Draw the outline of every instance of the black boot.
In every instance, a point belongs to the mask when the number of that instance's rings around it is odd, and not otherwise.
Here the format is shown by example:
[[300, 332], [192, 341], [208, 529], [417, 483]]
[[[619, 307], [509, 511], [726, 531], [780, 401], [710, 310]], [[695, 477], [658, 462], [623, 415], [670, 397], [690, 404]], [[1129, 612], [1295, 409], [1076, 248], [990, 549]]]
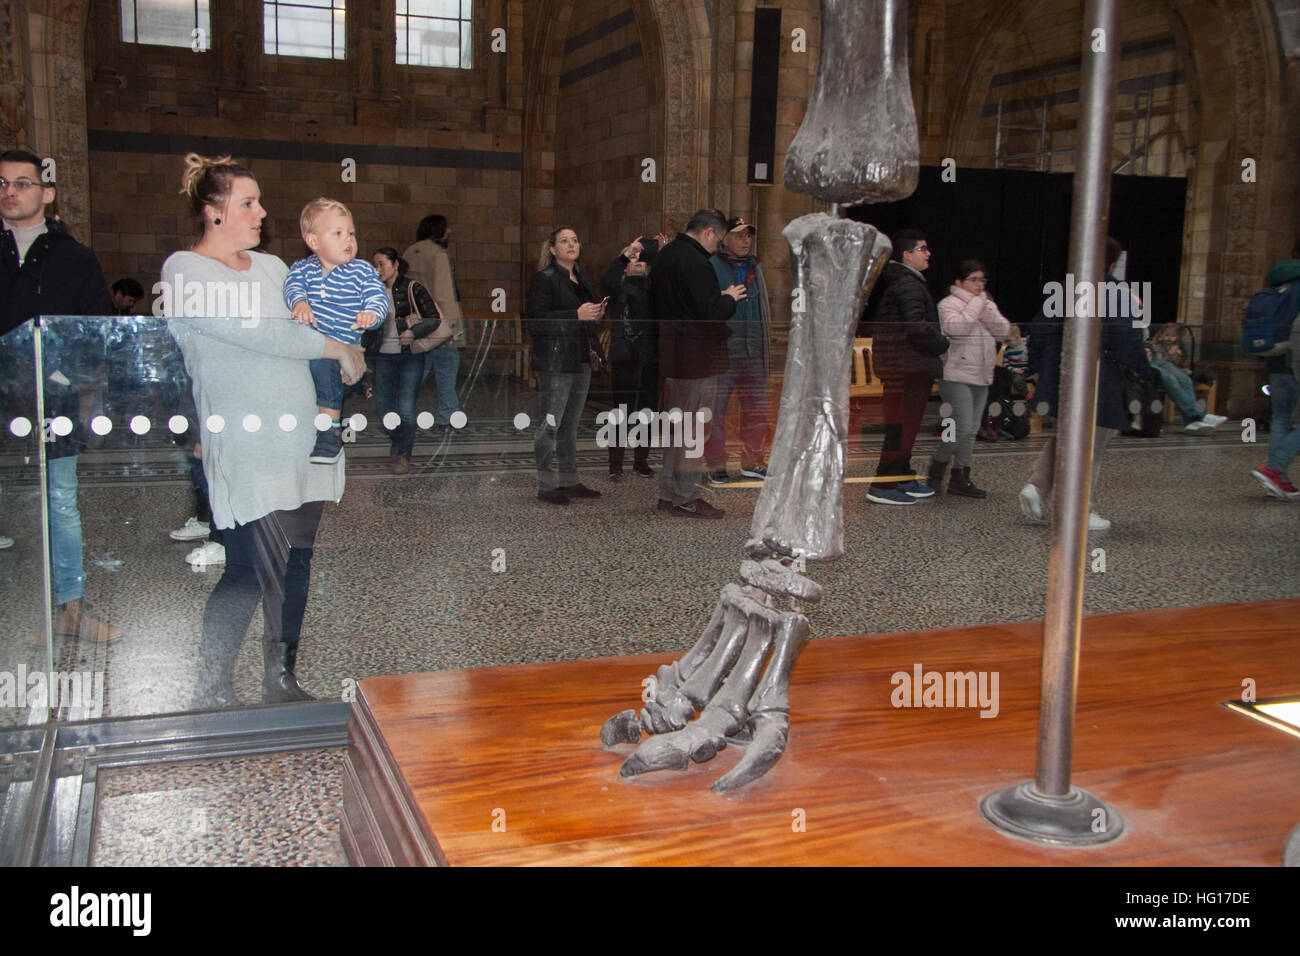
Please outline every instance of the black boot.
[[298, 647], [297, 643], [277, 643], [277, 659], [272, 660], [268, 652], [263, 687], [263, 703], [270, 703], [315, 700], [316, 698], [308, 693], [300, 686], [294, 673]]
[[948, 487], [948, 493], [979, 499], [986, 498], [986, 492], [974, 485], [970, 478], [970, 467], [964, 468], [953, 468], [952, 475]]
[[936, 493], [940, 493], [944, 476], [948, 466], [948, 462], [940, 462], [932, 460], [929, 466], [927, 478], [927, 485]]

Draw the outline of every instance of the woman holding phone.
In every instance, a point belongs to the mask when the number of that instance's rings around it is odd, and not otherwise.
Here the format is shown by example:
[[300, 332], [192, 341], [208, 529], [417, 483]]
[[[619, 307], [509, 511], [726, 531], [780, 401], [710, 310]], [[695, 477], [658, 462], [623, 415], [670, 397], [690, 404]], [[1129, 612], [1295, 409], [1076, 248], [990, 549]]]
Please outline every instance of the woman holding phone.
[[539, 269], [530, 282], [527, 294], [527, 327], [531, 341], [532, 367], [537, 376], [539, 389], [539, 419], [534, 446], [538, 477], [538, 499], [546, 503], [564, 505], [574, 498], [599, 498], [600, 493], [579, 483], [576, 462], [576, 439], [579, 420], [590, 387], [593, 355], [600, 355], [596, 324], [603, 317], [607, 301], [596, 301], [590, 282], [576, 265], [581, 247], [575, 230], [567, 226], [557, 227], [543, 244], [539, 258]]

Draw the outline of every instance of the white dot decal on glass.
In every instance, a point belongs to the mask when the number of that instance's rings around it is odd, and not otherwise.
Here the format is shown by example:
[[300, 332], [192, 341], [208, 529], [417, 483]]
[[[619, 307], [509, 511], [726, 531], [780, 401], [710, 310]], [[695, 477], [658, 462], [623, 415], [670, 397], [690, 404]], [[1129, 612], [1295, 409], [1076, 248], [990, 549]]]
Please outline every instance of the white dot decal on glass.
[[130, 421], [129, 426], [131, 431], [137, 435], [142, 436], [148, 433], [151, 428], [151, 423], [148, 417], [141, 415], [136, 415]]
[[1141, 411], [1141, 404], [1139, 400], [1135, 399], [1129, 403], [1128, 408], [1130, 414], [1139, 414]]
[[214, 434], [220, 434], [224, 429], [226, 424], [224, 418], [218, 414], [213, 414], [208, 417], [205, 423], [207, 430]]
[[518, 430], [525, 430], [530, 426], [531, 422], [530, 417], [525, 413], [518, 413], [513, 420], [514, 427]]
[[712, 417], [712, 409], [707, 407], [700, 409], [697, 413], [697, 421], [704, 423], [711, 421]]
[[1156, 399], [1151, 402], [1150, 406], [1152, 414], [1159, 414], [1163, 409], [1163, 404], [1160, 399]]
[[1022, 401], [1015, 401], [1012, 406], [1012, 411], [1015, 416], [1019, 417], [1024, 415], [1026, 411], [1026, 403]]
[[9, 428], [12, 434], [17, 437], [22, 438], [31, 434], [32, 430], [32, 423], [29, 419], [20, 416], [13, 419], [10, 423]]
[[947, 418], [953, 415], [953, 409], [950, 403], [942, 403], [938, 409], [940, 418]]
[[189, 428], [189, 423], [186, 417], [178, 414], [170, 417], [168, 421], [168, 428], [171, 433], [175, 435], [180, 435], [186, 432]]
[[395, 412], [390, 411], [383, 416], [382, 421], [382, 426], [390, 430], [395, 430], [400, 425], [401, 421], [400, 416]]
[[286, 433], [294, 431], [297, 427], [297, 417], [290, 413], [285, 413], [278, 418], [278, 425], [281, 430]]
[[547, 426], [553, 428], [557, 427], [557, 423], [555, 418], [553, 414], [547, 413], [545, 421]]
[[356, 413], [347, 421], [354, 432], [362, 432], [368, 425], [368, 420], [362, 413]]
[[623, 407], [617, 407], [611, 409], [608, 413], [607, 421], [612, 424], [617, 425], [623, 422], [624, 418], [624, 411]]
[[65, 437], [71, 434], [73, 427], [71, 420], [65, 416], [57, 416], [51, 422], [50, 429], [56, 436]]
[[1000, 403], [995, 401], [989, 404], [988, 413], [993, 416], [999, 416], [1002, 412], [1002, 407]]
[[102, 436], [109, 434], [113, 427], [110, 419], [102, 415], [94, 417], [90, 423], [90, 428], [93, 433], [97, 435]]
[[678, 408], [672, 408], [668, 414], [668, 421], [673, 424], [679, 424], [682, 420], [682, 411]]
[[1206, 400], [1202, 398], [1197, 400], [1195, 404], [1196, 409], [1203, 413], [1207, 412], [1208, 408]]
[[254, 433], [260, 430], [262, 423], [260, 417], [254, 414], [249, 414], [244, 417], [242, 424], [245, 431], [250, 433]]
[[468, 417], [464, 412], [458, 410], [449, 416], [449, 424], [456, 429], [462, 429], [468, 424]]
[[314, 419], [314, 425], [317, 431], [326, 431], [330, 429], [332, 425], [332, 421], [329, 415], [322, 413], [318, 413]]
[[1046, 401], [1038, 402], [1035, 408], [1036, 413], [1042, 416], [1048, 415], [1050, 411], [1050, 406]]
[[435, 419], [433, 414], [427, 411], [419, 412], [416, 419], [417, 426], [421, 429], [427, 430], [433, 427]]

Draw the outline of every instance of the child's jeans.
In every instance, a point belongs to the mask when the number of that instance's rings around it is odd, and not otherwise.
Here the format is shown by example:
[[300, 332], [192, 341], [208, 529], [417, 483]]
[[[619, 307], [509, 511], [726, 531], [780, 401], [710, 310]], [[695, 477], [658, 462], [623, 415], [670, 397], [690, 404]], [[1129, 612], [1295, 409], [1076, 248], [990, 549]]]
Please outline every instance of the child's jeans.
[[344, 392], [344, 388], [341, 377], [340, 363], [336, 360], [326, 359], [316, 359], [308, 361], [316, 391], [317, 405], [322, 408], [341, 410]]

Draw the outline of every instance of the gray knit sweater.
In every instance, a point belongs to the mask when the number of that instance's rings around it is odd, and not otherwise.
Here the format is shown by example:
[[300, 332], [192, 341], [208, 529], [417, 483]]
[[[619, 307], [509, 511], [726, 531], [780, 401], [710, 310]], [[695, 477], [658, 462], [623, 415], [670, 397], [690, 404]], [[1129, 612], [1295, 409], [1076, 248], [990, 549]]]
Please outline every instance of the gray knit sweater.
[[[220, 529], [248, 523], [277, 510], [292, 510], [311, 500], [339, 501], [344, 489], [343, 456], [333, 466], [309, 463], [316, 433], [313, 423], [317, 410], [308, 360], [321, 357], [326, 341], [316, 330], [293, 321], [281, 294], [288, 268], [274, 255], [250, 251], [252, 267], [241, 273], [207, 257], [189, 252], [174, 253], [163, 265], [162, 278], [169, 286], [168, 327], [181, 348], [193, 386], [204, 465], [214, 522]], [[216, 284], [229, 291], [227, 312], [237, 311], [236, 301], [260, 305], [259, 319], [209, 316]]]

